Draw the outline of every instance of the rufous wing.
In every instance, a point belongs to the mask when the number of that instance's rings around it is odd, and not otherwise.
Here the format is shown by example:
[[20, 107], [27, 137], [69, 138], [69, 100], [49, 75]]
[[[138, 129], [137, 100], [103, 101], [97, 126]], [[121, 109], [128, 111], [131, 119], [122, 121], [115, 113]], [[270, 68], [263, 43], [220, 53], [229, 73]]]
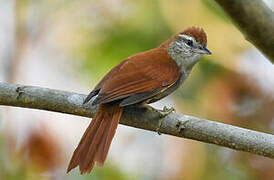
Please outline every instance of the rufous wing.
[[[175, 61], [171, 59], [167, 52], [164, 48], [156, 48], [130, 57], [121, 63], [108, 73], [98, 85], [100, 89], [98, 97], [94, 100], [93, 104], [107, 103], [112, 101], [126, 98], [139, 93], [151, 92], [159, 92], [156, 90], [161, 90], [164, 88], [168, 87], [174, 83], [179, 79], [180, 75], [180, 71], [178, 66]], [[150, 97], [152, 94], [148, 93]]]

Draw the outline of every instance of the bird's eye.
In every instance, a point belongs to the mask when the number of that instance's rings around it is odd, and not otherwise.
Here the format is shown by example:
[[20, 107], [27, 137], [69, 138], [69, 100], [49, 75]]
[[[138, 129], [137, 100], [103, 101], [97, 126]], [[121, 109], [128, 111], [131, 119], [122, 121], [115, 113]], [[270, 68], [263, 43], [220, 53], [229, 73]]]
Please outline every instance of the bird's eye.
[[189, 46], [193, 46], [193, 41], [191, 40], [186, 40], [186, 44]]

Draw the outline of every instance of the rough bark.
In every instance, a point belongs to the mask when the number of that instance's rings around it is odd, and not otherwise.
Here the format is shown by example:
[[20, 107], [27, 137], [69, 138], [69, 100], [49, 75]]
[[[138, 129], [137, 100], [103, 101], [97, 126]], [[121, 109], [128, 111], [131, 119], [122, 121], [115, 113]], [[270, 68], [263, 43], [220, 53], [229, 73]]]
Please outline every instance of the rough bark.
[[215, 0], [224, 10], [228, 14], [239, 29], [244, 35], [246, 39], [254, 45], [261, 51], [274, 63], [274, 12], [268, 7], [266, 5], [262, 0]]
[[[218, 145], [234, 149], [248, 152], [272, 158], [274, 158], [274, 135], [259, 132], [221, 123], [186, 115], [172, 113], [163, 118], [162, 124], [159, 130], [162, 133], [180, 137], [187, 138]], [[38, 109], [65, 113], [88, 117], [92, 117], [98, 108], [90, 105], [82, 105], [85, 95], [75, 93], [30, 86], [18, 85], [4, 83], [0, 83], [0, 105], [13, 106]], [[152, 131], [156, 131], [161, 115], [150, 107], [142, 107], [132, 106], [126, 108], [122, 116], [120, 123], [125, 125]]]

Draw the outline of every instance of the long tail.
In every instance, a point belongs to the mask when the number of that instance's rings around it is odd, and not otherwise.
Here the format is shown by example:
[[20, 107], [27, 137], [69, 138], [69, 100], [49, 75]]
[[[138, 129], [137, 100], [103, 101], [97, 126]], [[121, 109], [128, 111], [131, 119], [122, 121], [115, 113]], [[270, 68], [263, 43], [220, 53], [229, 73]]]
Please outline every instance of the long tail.
[[113, 138], [121, 116], [123, 108], [118, 106], [120, 105], [116, 103], [107, 104], [101, 104], [96, 114], [86, 130], [78, 146], [75, 150], [72, 157], [68, 167], [67, 172], [68, 172], [79, 165], [80, 172], [83, 174], [90, 173], [94, 166], [96, 161], [97, 166], [102, 167], [106, 158], [111, 142]]

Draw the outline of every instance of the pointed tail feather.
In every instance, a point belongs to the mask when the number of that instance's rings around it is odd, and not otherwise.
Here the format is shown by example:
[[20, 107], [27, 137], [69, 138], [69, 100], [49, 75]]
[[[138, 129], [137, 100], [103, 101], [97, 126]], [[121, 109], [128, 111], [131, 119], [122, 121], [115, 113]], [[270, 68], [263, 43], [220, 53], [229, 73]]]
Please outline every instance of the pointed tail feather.
[[111, 143], [114, 136], [120, 119], [122, 112], [122, 108], [118, 107], [121, 109], [120, 111], [113, 114], [111, 123], [108, 127], [107, 133], [104, 134], [103, 141], [105, 143], [101, 143], [97, 152], [95, 156], [96, 161], [98, 166], [101, 167], [103, 166], [105, 160], [109, 150], [110, 146]]
[[95, 163], [95, 161], [100, 168], [103, 165], [107, 155], [111, 142], [113, 138], [121, 116], [123, 108], [118, 106], [120, 104], [115, 104], [101, 104], [96, 114], [88, 127], [85, 132], [78, 146], [74, 152], [68, 167], [67, 172], [76, 167], [79, 166], [81, 174], [89, 173], [93, 168]]

